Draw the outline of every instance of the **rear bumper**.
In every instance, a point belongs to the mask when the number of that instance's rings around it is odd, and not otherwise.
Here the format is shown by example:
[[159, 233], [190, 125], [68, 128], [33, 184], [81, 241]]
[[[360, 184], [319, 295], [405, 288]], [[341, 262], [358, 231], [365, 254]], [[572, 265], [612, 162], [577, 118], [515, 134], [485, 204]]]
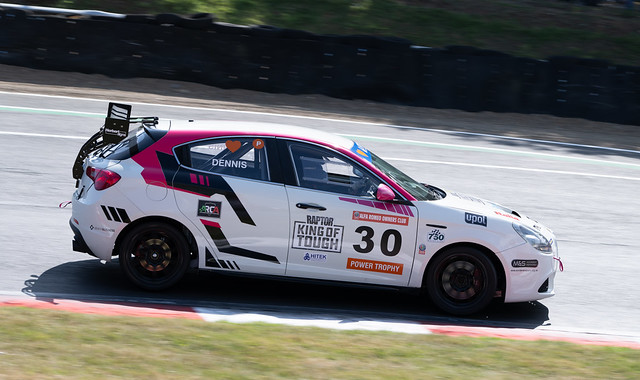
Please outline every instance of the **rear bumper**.
[[70, 227], [74, 233], [74, 237], [72, 243], [73, 251], [87, 253], [92, 256], [97, 257], [91, 250], [87, 245], [79, 229], [73, 224], [72, 218], [69, 222]]

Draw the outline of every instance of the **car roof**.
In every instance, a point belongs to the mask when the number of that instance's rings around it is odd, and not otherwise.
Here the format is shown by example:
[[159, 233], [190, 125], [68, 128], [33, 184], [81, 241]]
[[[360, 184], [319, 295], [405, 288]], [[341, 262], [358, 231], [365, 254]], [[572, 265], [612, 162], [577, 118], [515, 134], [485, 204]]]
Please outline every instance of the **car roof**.
[[267, 137], [276, 137], [293, 138], [338, 147], [349, 150], [353, 146], [354, 142], [347, 138], [330, 133], [314, 129], [284, 124], [259, 122], [234, 121], [220, 120], [171, 120], [169, 129], [172, 134], [188, 134], [194, 139], [239, 135], [257, 135]]

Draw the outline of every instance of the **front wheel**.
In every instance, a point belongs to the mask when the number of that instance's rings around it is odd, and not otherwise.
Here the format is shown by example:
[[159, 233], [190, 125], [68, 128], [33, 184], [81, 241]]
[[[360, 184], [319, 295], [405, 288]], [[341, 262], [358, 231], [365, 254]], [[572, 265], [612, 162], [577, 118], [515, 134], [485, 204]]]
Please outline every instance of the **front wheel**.
[[495, 293], [497, 285], [497, 276], [495, 268], [490, 259], [481, 251], [472, 247], [456, 247], [447, 250], [437, 255], [427, 271], [426, 282], [427, 291], [433, 303], [442, 310], [448, 313], [458, 315], [466, 315], [475, 313], [485, 308], [491, 301]]
[[185, 237], [175, 228], [169, 224], [158, 222], [152, 222], [137, 226], [127, 233], [120, 246], [119, 255], [120, 266], [128, 279], [138, 286], [144, 289], [154, 291], [166, 289], [172, 286], [182, 279], [189, 265], [189, 249]]

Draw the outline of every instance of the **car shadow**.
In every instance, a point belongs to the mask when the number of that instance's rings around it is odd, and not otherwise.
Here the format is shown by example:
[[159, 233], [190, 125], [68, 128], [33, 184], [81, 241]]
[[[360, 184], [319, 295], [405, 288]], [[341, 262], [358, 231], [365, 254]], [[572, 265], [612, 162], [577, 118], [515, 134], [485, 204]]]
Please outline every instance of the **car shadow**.
[[511, 304], [494, 303], [481, 313], [461, 318], [442, 313], [422, 295], [390, 289], [353, 286], [339, 286], [335, 284], [286, 281], [270, 278], [246, 277], [201, 271], [190, 273], [178, 284], [170, 289], [160, 292], [151, 292], [140, 290], [129, 282], [121, 272], [117, 260], [104, 265], [93, 259], [67, 263], [51, 268], [40, 275], [33, 275], [25, 280], [22, 292], [37, 299], [52, 302], [56, 299], [70, 299], [91, 302], [117, 304], [146, 303], [162, 309], [167, 305], [212, 308], [222, 310], [274, 314], [286, 314], [289, 318], [308, 319], [322, 316], [350, 320], [363, 320], [380, 319], [393, 322], [412, 321], [428, 324], [451, 324], [463, 326], [476, 326], [532, 329], [545, 324], [549, 318], [549, 310], [539, 302], [531, 302]]

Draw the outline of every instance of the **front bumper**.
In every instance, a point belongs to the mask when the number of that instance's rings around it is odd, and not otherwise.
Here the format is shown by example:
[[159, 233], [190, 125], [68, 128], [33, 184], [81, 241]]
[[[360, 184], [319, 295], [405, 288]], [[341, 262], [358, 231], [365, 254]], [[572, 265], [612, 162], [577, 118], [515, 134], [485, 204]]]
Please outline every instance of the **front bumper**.
[[503, 252], [505, 261], [504, 263], [507, 280], [504, 303], [532, 301], [551, 297], [555, 295], [555, 277], [561, 262], [558, 255], [557, 245], [555, 243], [552, 253], [543, 253], [536, 250], [527, 244], [519, 246]]

